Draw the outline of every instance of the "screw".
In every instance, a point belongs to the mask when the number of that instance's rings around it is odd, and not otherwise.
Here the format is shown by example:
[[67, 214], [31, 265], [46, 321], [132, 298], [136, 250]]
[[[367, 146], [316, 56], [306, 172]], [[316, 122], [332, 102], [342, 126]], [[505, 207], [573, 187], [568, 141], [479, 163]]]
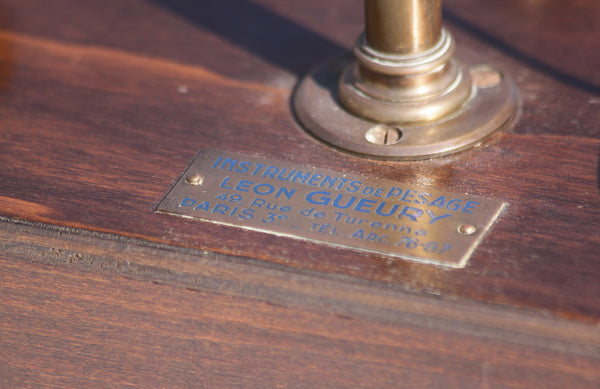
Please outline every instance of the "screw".
[[383, 124], [379, 124], [371, 128], [365, 133], [365, 137], [368, 142], [379, 145], [392, 145], [398, 143], [402, 137], [402, 133], [400, 129]]
[[502, 75], [495, 69], [488, 65], [480, 65], [470, 69], [471, 74], [473, 81], [478, 87], [483, 88], [489, 88], [497, 86], [502, 80]]
[[465, 224], [458, 227], [458, 231], [460, 234], [468, 236], [471, 235], [475, 234], [477, 232], [477, 228], [474, 226], [470, 224]]
[[192, 185], [199, 186], [203, 184], [203, 182], [204, 178], [199, 174], [195, 174], [187, 177], [186, 180], [187, 183]]

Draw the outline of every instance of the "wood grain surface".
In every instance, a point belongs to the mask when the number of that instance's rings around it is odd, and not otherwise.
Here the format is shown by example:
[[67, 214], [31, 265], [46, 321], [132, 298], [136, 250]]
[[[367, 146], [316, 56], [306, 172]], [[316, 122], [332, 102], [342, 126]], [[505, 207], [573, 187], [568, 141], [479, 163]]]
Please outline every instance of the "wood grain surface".
[[[477, 52], [484, 62], [503, 68], [516, 82], [521, 102], [516, 120], [477, 149], [428, 161], [398, 163], [368, 160], [337, 151], [311, 137], [296, 123], [289, 101], [298, 80], [318, 62], [349, 50], [362, 28], [362, 1], [188, 0], [0, 0], [0, 211], [4, 246], [1, 259], [2, 305], [0, 350], [5, 350], [0, 384], [8, 387], [69, 386], [194, 387], [201, 375], [200, 387], [270, 387], [266, 383], [295, 387], [381, 387], [465, 387], [599, 387], [600, 261], [600, 2], [592, 1], [445, 0], [444, 16], [461, 50]], [[157, 214], [153, 211], [198, 151], [207, 148], [239, 152], [401, 182], [426, 181], [436, 189], [471, 194], [507, 202], [509, 206], [463, 269], [447, 269], [260, 233]], [[432, 312], [411, 323], [401, 320], [416, 312], [393, 308], [394, 315], [382, 318], [378, 304], [359, 305], [361, 292], [392, 302], [426, 299]], [[256, 273], [257, 295], [246, 295], [248, 279], [235, 279], [233, 272], [198, 289], [222, 263]], [[287, 303], [276, 300], [284, 279], [292, 283], [310, 279], [315, 293], [293, 290]], [[530, 314], [537, 322], [517, 339], [538, 339], [533, 343], [515, 343], [503, 325], [525, 323]], [[355, 288], [362, 290], [344, 302], [347, 312], [327, 310]], [[447, 320], [454, 308], [462, 314], [452, 326], [431, 327], [432, 322]], [[484, 309], [484, 320], [469, 328], [470, 309]], [[47, 257], [50, 249], [70, 245], [72, 256]], [[225, 294], [220, 286], [228, 281], [241, 287]], [[76, 256], [106, 258], [84, 264]], [[328, 297], [317, 297], [317, 290], [332, 290]], [[493, 323], [503, 317], [512, 318], [499, 327]], [[188, 266], [211, 259], [195, 271]], [[535, 329], [552, 327], [560, 326], [539, 335]], [[90, 236], [90, 242], [76, 243], [80, 236]], [[131, 272], [123, 263], [139, 266]]]
[[[117, 239], [4, 222], [0, 234], [0, 245], [5, 257], [0, 262], [0, 288], [3, 300], [0, 306], [0, 383], [4, 387], [163, 387], [242, 388], [289, 387], [300, 388], [386, 388], [390, 387], [465, 388], [595, 388], [600, 382], [600, 339], [597, 328], [584, 324], [537, 315], [512, 309], [499, 310], [481, 304], [448, 302], [380, 288], [348, 279], [331, 279], [248, 263], [243, 259]], [[164, 270], [176, 265], [178, 272]]]

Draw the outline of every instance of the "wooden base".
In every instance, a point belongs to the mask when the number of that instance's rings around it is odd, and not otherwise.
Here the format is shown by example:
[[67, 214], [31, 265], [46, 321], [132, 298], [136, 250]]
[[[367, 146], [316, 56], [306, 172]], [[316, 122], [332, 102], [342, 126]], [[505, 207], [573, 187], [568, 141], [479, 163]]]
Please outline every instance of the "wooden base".
[[[380, 387], [578, 387], [600, 387], [600, 191], [599, 187], [600, 53], [597, 49], [599, 4], [591, 0], [568, 4], [557, 1], [527, 4], [493, 0], [483, 5], [471, 0], [447, 0], [445, 18], [459, 45], [480, 53], [515, 78], [522, 106], [514, 125], [497, 133], [479, 148], [430, 161], [390, 162], [368, 160], [336, 151], [311, 137], [297, 124], [290, 108], [290, 96], [299, 78], [320, 61], [350, 48], [362, 27], [361, 1], [227, 1], [109, 0], [101, 2], [21, 0], [0, 2], [0, 158], [3, 167], [0, 171], [0, 289], [0, 386], [35, 387]], [[452, 270], [260, 233], [157, 214], [153, 211], [197, 152], [204, 148], [221, 149], [402, 182], [420, 182], [438, 189], [507, 201], [509, 207], [463, 269]]]

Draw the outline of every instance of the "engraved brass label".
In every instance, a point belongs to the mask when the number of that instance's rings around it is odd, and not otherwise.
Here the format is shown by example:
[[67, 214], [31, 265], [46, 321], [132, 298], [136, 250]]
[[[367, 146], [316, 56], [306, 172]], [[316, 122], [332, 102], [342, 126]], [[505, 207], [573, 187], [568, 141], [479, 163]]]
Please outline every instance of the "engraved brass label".
[[464, 267], [473, 252], [506, 204], [500, 201], [463, 194], [452, 193], [418, 186], [411, 183], [402, 183], [359, 175], [342, 173], [310, 166], [299, 166], [292, 163], [207, 149], [198, 155], [157, 208], [157, 212], [217, 223], [341, 247], [376, 253], [381, 255], [459, 268]]

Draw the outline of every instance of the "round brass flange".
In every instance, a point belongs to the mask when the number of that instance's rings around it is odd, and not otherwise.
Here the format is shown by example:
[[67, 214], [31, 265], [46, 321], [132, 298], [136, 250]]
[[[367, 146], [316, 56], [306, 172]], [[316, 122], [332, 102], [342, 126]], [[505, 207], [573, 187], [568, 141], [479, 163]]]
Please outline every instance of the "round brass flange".
[[370, 156], [399, 159], [421, 159], [450, 154], [476, 145], [510, 119], [515, 111], [517, 104], [516, 92], [510, 80], [499, 71], [488, 65], [481, 65], [481, 61], [471, 54], [454, 55], [455, 48], [451, 34], [441, 26], [441, 0], [365, 0], [367, 27], [355, 46], [354, 55], [329, 61], [318, 68], [301, 82], [294, 95], [294, 105], [298, 118], [309, 131], [326, 142], [345, 150]]
[[302, 80], [295, 93], [294, 106], [298, 118], [308, 131], [324, 141], [343, 150], [374, 157], [402, 160], [414, 160], [431, 158], [457, 152], [480, 144], [482, 140], [504, 125], [513, 115], [517, 106], [517, 96], [515, 88], [508, 77], [490, 65], [485, 65], [471, 55], [464, 55], [459, 59], [468, 78], [472, 80], [466, 100], [456, 109], [436, 120], [430, 121], [406, 122], [380, 121], [362, 117], [346, 109], [340, 101], [339, 92], [340, 77], [349, 66], [354, 66], [355, 60], [350, 56], [333, 59], [323, 64]]

